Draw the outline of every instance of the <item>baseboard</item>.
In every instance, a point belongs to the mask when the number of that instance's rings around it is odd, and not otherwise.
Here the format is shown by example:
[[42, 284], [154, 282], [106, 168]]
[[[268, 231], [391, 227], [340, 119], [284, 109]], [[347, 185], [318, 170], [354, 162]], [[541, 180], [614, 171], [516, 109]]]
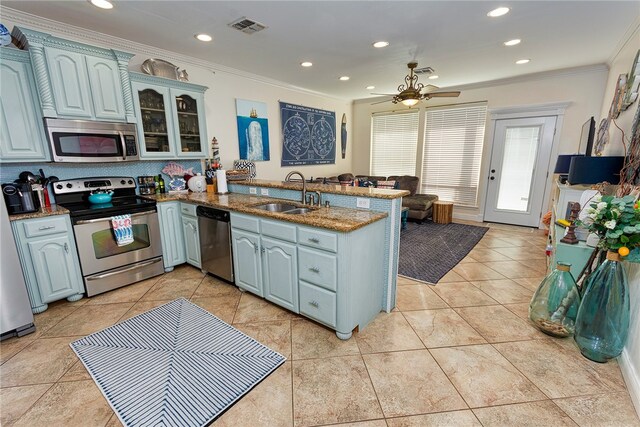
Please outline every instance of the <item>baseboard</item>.
[[483, 214], [472, 214], [460, 213], [456, 213], [454, 208], [453, 218], [464, 220], [479, 222], [483, 222]]
[[625, 348], [618, 361], [633, 404], [638, 415], [640, 418], [640, 372], [637, 372], [628, 353], [628, 349]]

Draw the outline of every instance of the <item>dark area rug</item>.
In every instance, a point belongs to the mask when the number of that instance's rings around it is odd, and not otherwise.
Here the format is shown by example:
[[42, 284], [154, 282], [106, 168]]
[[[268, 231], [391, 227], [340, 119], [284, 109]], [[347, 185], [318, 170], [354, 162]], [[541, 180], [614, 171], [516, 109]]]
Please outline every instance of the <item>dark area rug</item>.
[[438, 224], [431, 222], [420, 224], [409, 222], [406, 229], [401, 231], [399, 257], [399, 274], [411, 278], [435, 284], [449, 271], [465, 257], [489, 229], [484, 227], [453, 223], [449, 224]]

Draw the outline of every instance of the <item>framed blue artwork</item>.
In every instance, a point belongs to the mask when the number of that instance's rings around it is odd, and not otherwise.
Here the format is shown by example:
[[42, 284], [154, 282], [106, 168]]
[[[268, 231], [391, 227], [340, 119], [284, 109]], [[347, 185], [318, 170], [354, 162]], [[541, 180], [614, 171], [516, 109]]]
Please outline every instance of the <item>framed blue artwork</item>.
[[280, 101], [281, 120], [283, 144], [281, 166], [288, 166], [328, 164], [335, 164], [336, 146], [336, 125], [335, 112], [281, 102]]
[[236, 99], [237, 119], [239, 147], [239, 158], [244, 160], [259, 161], [266, 161], [270, 160], [268, 123], [266, 103], [240, 99]]

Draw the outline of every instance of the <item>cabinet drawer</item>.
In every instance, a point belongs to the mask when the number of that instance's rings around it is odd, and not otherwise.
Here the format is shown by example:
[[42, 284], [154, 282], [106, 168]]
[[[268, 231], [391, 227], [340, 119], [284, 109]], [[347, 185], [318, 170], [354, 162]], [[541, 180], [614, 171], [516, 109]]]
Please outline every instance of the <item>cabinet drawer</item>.
[[49, 217], [38, 219], [28, 220], [23, 223], [24, 231], [27, 238], [49, 235], [68, 232], [69, 230], [65, 216], [59, 216], [57, 217]]
[[337, 252], [337, 234], [330, 232], [322, 231], [315, 229], [303, 227], [298, 227], [298, 237], [300, 244], [333, 252]]
[[334, 293], [302, 281], [299, 282], [300, 313], [308, 316], [320, 322], [332, 327], [336, 327], [336, 294]]
[[315, 250], [299, 247], [298, 252], [299, 278], [301, 279], [335, 292], [337, 288], [337, 256]]
[[287, 224], [280, 222], [265, 220], [261, 220], [261, 233], [264, 235], [287, 241], [294, 243], [297, 241], [296, 236], [296, 225]]
[[256, 233], [260, 233], [259, 219], [256, 217], [248, 216], [240, 214], [231, 213], [231, 226], [234, 228], [240, 229]]
[[196, 213], [197, 205], [185, 203], [181, 203], [181, 212], [183, 215], [187, 215], [191, 216], [196, 217]]

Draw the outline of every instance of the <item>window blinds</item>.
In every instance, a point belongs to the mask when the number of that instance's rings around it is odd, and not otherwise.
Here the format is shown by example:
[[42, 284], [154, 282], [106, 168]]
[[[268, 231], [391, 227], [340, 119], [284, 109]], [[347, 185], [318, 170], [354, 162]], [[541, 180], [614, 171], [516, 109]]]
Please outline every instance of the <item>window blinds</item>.
[[406, 113], [375, 114], [372, 118], [372, 136], [370, 170], [370, 174], [380, 176], [403, 175], [415, 175], [416, 171], [418, 133], [419, 121], [419, 110]]
[[425, 130], [422, 168], [421, 193], [437, 194], [440, 200], [451, 201], [460, 206], [477, 207], [478, 187], [487, 110], [486, 103], [460, 106], [453, 106], [427, 109], [425, 119]]

